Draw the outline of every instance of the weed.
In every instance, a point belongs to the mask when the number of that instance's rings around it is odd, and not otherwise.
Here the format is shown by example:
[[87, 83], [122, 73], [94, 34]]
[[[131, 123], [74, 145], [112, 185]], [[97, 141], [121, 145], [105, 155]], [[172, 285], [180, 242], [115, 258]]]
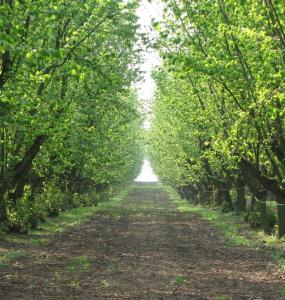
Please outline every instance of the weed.
[[12, 252], [8, 252], [0, 256], [0, 263], [3, 264], [8, 263], [12, 261], [20, 261], [27, 257], [29, 255], [25, 252], [21, 251], [10, 251]]
[[285, 287], [284, 287], [280, 289], [280, 294], [283, 299], [285, 299]]
[[271, 255], [276, 262], [277, 262], [282, 270], [283, 271], [285, 271], [285, 257], [284, 252], [279, 250], [280, 249], [276, 249], [271, 250]]
[[46, 238], [32, 238], [28, 240], [27, 243], [28, 244], [34, 246], [42, 245], [46, 245], [48, 243], [48, 239]]
[[178, 275], [175, 278], [174, 282], [175, 286], [175, 287], [172, 292], [174, 296], [175, 295], [177, 295], [175, 294], [179, 291], [178, 290], [186, 281], [182, 276]]
[[51, 218], [48, 218], [46, 222], [41, 224], [39, 228], [36, 230], [31, 231], [30, 234], [37, 235], [48, 235], [60, 232], [67, 228], [67, 227], [74, 226], [78, 225], [84, 221], [89, 217], [95, 212], [97, 208], [95, 207], [78, 207], [65, 212], [62, 212], [59, 216]]
[[223, 295], [222, 295], [218, 297], [218, 300], [229, 300], [229, 298], [227, 296]]
[[7, 264], [5, 263], [1, 263], [0, 261], [0, 270], [5, 270], [10, 268], [11, 267]]
[[185, 279], [181, 276], [179, 276], [179, 275], [175, 277], [175, 282], [173, 282], [177, 285], [180, 285], [184, 283], [185, 283]]
[[107, 288], [111, 286], [111, 284], [106, 280], [102, 280], [102, 283], [105, 288]]
[[80, 272], [84, 272], [89, 270], [92, 265], [91, 261], [85, 256], [77, 256], [73, 258], [72, 259], [68, 267], [69, 270], [73, 272], [79, 271]]
[[61, 278], [61, 273], [56, 271], [54, 274], [54, 278], [57, 280], [60, 280]]
[[81, 284], [79, 280], [74, 280], [69, 282], [69, 286], [73, 287], [74, 288], [79, 288]]

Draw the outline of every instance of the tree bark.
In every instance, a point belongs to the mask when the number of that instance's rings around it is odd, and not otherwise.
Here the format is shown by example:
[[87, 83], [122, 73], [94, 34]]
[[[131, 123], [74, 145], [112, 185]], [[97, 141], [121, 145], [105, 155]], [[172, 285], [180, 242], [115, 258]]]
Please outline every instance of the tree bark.
[[[278, 227], [279, 237], [285, 236], [285, 210], [283, 210], [285, 202], [284, 199], [285, 199], [284, 190], [280, 186], [276, 180], [268, 178], [261, 174], [262, 173], [249, 162], [243, 159], [240, 164], [242, 172], [244, 178], [248, 184], [248, 186], [257, 199], [261, 201], [264, 201], [261, 189], [263, 190], [270, 191], [275, 195], [277, 199], [277, 203], [282, 204], [278, 206], [278, 222], [279, 226]], [[259, 207], [261, 216], [268, 219], [265, 215], [265, 211], [264, 207]], [[263, 227], [265, 234], [267, 230], [267, 224], [264, 223]]]
[[233, 210], [233, 205], [231, 197], [230, 192], [229, 190], [222, 190], [221, 193], [222, 198], [224, 203], [226, 204], [227, 208], [227, 209], [232, 210]]
[[240, 175], [237, 179], [236, 184], [236, 194], [237, 196], [236, 201], [237, 211], [240, 212], [245, 212], [246, 210], [246, 205], [245, 188], [245, 184], [241, 176]]
[[221, 196], [217, 187], [214, 187], [212, 194], [213, 203], [218, 206], [220, 206], [222, 204], [222, 200]]
[[280, 239], [282, 237], [285, 236], [285, 205], [279, 205], [277, 206], [278, 218], [278, 233]]
[[[41, 136], [36, 137], [34, 141], [27, 151], [26, 152], [22, 160], [16, 164], [16, 165], [11, 173], [12, 175], [11, 183], [11, 187], [15, 189], [13, 193], [9, 195], [15, 204], [17, 200], [17, 199], [21, 197], [23, 194], [24, 188], [28, 180], [28, 175], [32, 167], [32, 163], [34, 159], [39, 152], [41, 147], [47, 138], [47, 136], [43, 135], [39, 135]], [[2, 191], [0, 194], [4, 194], [5, 191]], [[7, 188], [4, 185], [3, 189]]]
[[267, 211], [267, 207], [266, 202], [267, 192], [262, 191], [262, 192], [257, 193], [257, 198], [259, 202], [258, 203], [258, 207], [260, 215], [261, 221], [261, 225], [265, 234], [272, 234], [272, 231], [270, 227]]

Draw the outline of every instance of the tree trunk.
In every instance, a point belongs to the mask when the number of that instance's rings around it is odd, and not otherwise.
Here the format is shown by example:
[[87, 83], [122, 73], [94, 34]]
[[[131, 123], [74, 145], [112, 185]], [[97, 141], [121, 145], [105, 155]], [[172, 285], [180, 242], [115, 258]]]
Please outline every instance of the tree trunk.
[[236, 200], [237, 210], [238, 212], [242, 212], [246, 211], [246, 200], [245, 193], [244, 182], [240, 176], [237, 178], [236, 187], [236, 192], [237, 196]]
[[201, 194], [201, 202], [203, 205], [207, 205], [211, 204], [211, 197], [212, 199], [211, 190], [211, 186], [207, 185], [205, 186], [204, 186], [202, 191]]
[[283, 200], [282, 202], [284, 203], [279, 203], [279, 200], [277, 205], [278, 219], [278, 232], [279, 238], [285, 236], [285, 204]]
[[36, 137], [33, 143], [30, 147], [26, 152], [22, 160], [15, 166], [13, 171], [11, 172], [13, 176], [11, 182], [11, 187], [9, 183], [6, 188], [5, 185], [3, 189], [0, 194], [4, 194], [5, 192], [4, 188], [5, 190], [8, 186], [8, 189], [13, 188], [14, 192], [10, 194], [10, 196], [14, 203], [23, 195], [24, 187], [26, 184], [28, 180], [29, 173], [32, 167], [32, 164], [34, 159], [39, 152], [41, 147], [46, 140], [47, 136], [42, 135], [37, 137]]
[[5, 199], [0, 199], [0, 225], [2, 225], [6, 223], [7, 219], [7, 215], [6, 206], [4, 200]]
[[272, 231], [270, 227], [267, 212], [267, 207], [266, 203], [259, 203], [258, 207], [259, 207], [260, 214], [261, 218], [261, 223], [264, 233], [270, 235], [272, 234]]
[[40, 149], [47, 137], [42, 135], [37, 137], [32, 144], [25, 154], [23, 158], [14, 168], [7, 171], [7, 175], [3, 181], [0, 186], [0, 223], [2, 224], [7, 221], [7, 217], [6, 204], [4, 200], [5, 194], [12, 200], [15, 205], [17, 201], [23, 194], [24, 188], [28, 180], [29, 173], [32, 167], [32, 163], [35, 157], [39, 153]]
[[250, 206], [249, 210], [252, 211], [256, 208], [256, 200], [253, 192], [252, 191]]
[[192, 202], [193, 200], [191, 187], [189, 186], [185, 186], [184, 189], [184, 193], [187, 201], [191, 201]]
[[223, 201], [226, 205], [227, 207], [228, 208], [226, 209], [233, 210], [233, 205], [231, 197], [230, 192], [229, 190], [221, 190], [221, 194]]
[[267, 192], [260, 192], [256, 194], [257, 199], [261, 202], [258, 202], [258, 207], [260, 215], [261, 221], [261, 225], [265, 234], [272, 234], [272, 231], [270, 227], [267, 211], [267, 207], [266, 202]]
[[218, 206], [220, 206], [222, 203], [222, 198], [218, 188], [216, 187], [214, 187], [212, 195], [213, 203]]
[[186, 198], [184, 192], [183, 188], [182, 187], [178, 187], [177, 189], [178, 195], [179, 193], [180, 198], [184, 200]]
[[285, 209], [283, 204], [285, 204], [285, 191], [278, 181], [269, 177], [265, 176], [249, 162], [245, 160], [241, 160], [240, 165], [243, 173], [244, 178], [250, 183], [253, 177], [258, 183], [257, 185], [251, 184], [249, 186], [252, 191], [256, 194], [256, 186], [260, 184], [265, 190], [270, 191], [276, 196], [278, 205], [278, 213], [279, 233], [279, 237], [285, 236]]

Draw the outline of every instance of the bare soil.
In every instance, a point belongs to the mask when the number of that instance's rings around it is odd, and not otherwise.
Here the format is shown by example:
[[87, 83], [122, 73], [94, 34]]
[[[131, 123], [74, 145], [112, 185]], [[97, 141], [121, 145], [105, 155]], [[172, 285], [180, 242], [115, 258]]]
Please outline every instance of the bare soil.
[[98, 212], [90, 220], [78, 227], [69, 229], [52, 237], [47, 245], [31, 246], [24, 245], [20, 248], [12, 243], [0, 242], [0, 251], [24, 250], [29, 254], [18, 262], [8, 266], [0, 266], [0, 299], [151, 299], [236, 299], [261, 300], [282, 299], [279, 289], [285, 286], [285, 277], [272, 260], [267, 249], [258, 250], [240, 246], [231, 246], [217, 229], [207, 222], [193, 214], [179, 212], [169, 198], [168, 194], [157, 184], [136, 183], [126, 196], [121, 206]]

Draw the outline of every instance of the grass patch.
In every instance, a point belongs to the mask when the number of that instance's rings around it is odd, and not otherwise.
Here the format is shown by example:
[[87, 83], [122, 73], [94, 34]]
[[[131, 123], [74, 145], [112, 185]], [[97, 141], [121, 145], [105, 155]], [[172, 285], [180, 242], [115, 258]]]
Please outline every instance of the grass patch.
[[54, 274], [54, 279], [58, 280], [58, 281], [62, 280], [62, 274], [59, 272], [57, 270]]
[[100, 202], [99, 203], [97, 206], [97, 210], [100, 211], [106, 211], [111, 214], [115, 217], [119, 217], [123, 215], [124, 214], [124, 210], [122, 206], [123, 201], [128, 193], [133, 189], [134, 189], [134, 185], [130, 185], [127, 187], [119, 193], [111, 198]]
[[165, 186], [160, 182], [136, 182], [131, 186], [137, 190], [160, 190]]
[[262, 245], [267, 244], [271, 252], [271, 256], [278, 264], [282, 270], [285, 270], [285, 266], [284, 239], [279, 239], [275, 236], [265, 236], [261, 230], [256, 230], [248, 231], [247, 236], [243, 235], [241, 231], [248, 228], [248, 225], [243, 221], [242, 217], [233, 212], [223, 213], [217, 209], [204, 207], [200, 205], [193, 205], [187, 201], [180, 198], [180, 197], [175, 191], [175, 190], [168, 186], [164, 186], [163, 189], [167, 192], [179, 211], [183, 213], [193, 213], [199, 215], [203, 219], [211, 222], [214, 226], [220, 230], [227, 239], [230, 244], [235, 245], [241, 245], [251, 247], [257, 249]]
[[[282, 269], [284, 272], [285, 270], [285, 256], [284, 252], [278, 249], [271, 249], [271, 255], [273, 258], [279, 265]], [[285, 292], [285, 287], [284, 290]], [[285, 296], [284, 297], [285, 299]]]
[[75, 226], [76, 226], [83, 222], [93, 215], [94, 213], [97, 209], [94, 205], [90, 207], [80, 207], [69, 210], [61, 213], [58, 217], [48, 218], [47, 221], [41, 224], [38, 229], [30, 231], [31, 236], [32, 235], [39, 235], [41, 236], [46, 234], [48, 235], [56, 233], [61, 232], [68, 227]]
[[77, 256], [73, 258], [72, 258], [68, 266], [69, 271], [74, 272], [84, 272], [89, 271], [92, 265], [92, 261], [85, 256]]
[[0, 256], [0, 265], [5, 267], [6, 266], [10, 264], [12, 262], [17, 262], [21, 261], [29, 256], [28, 255], [26, 252], [22, 251], [10, 251], [1, 255]]
[[223, 213], [218, 210], [214, 209], [205, 208], [201, 206], [191, 206], [191, 212], [195, 213], [201, 216], [205, 220], [209, 221], [213, 223], [215, 227], [219, 228], [221, 232], [225, 235], [230, 243], [234, 245], [240, 245], [252, 247], [256, 247], [257, 246], [255, 242], [241, 234], [240, 230], [243, 226], [239, 223], [242, 219], [233, 212]]
[[2, 239], [8, 242], [15, 244], [24, 244], [34, 246], [47, 244], [50, 236], [61, 232], [70, 227], [74, 227], [79, 225], [86, 221], [98, 211], [110, 210], [110, 212], [113, 208], [116, 214], [116, 208], [120, 207], [121, 202], [132, 187], [131, 185], [123, 190], [115, 196], [107, 200], [103, 200], [95, 206], [85, 207], [78, 207], [61, 213], [57, 216], [48, 218], [45, 222], [41, 223], [38, 228], [34, 230], [30, 230], [28, 234], [25, 235], [21, 234], [13, 234], [13, 233], [4, 235]]
[[[165, 195], [167, 198], [167, 193], [163, 190], [163, 185], [160, 183], [152, 183], [154, 182], [146, 183], [142, 183], [138, 182], [133, 184], [132, 188], [134, 191], [134, 193], [129, 195], [130, 199], [127, 199], [128, 205], [124, 209], [134, 217], [146, 217], [156, 215], [165, 215], [166, 210], [169, 210], [169, 202], [163, 203], [161, 200]], [[164, 196], [164, 192], [166, 193]]]
[[45, 245], [48, 243], [48, 238], [31, 238], [27, 240], [27, 244], [34, 246]]
[[125, 197], [134, 187], [135, 186], [131, 185], [129, 186], [123, 190], [118, 194], [109, 199], [99, 202], [97, 206], [97, 210], [102, 211], [110, 210], [120, 208], [123, 201]]
[[218, 300], [229, 300], [229, 297], [224, 295], [222, 295], [218, 297]]
[[62, 232], [64, 230], [69, 227], [78, 225], [85, 221], [93, 215], [97, 208], [94, 206], [90, 207], [80, 207], [76, 208], [60, 213], [60, 215], [56, 217], [47, 218], [46, 222], [40, 224], [38, 228], [34, 230], [30, 230], [27, 235], [19, 234], [8, 234], [4, 236], [4, 240], [16, 244], [26, 244], [34, 246], [39, 245], [47, 244], [48, 241], [48, 237], [56, 233]]
[[178, 274], [175, 278], [174, 284], [175, 283], [176, 285], [180, 285], [184, 283], [185, 283], [186, 279], [185, 281], [185, 278], [179, 275]]
[[280, 289], [280, 294], [283, 299], [285, 299], [285, 287], [284, 287]]
[[68, 285], [73, 288], [77, 289], [78, 287], [79, 289], [81, 284], [79, 280], [72, 280], [74, 281], [70, 281]]
[[4, 254], [0, 255], [0, 263], [9, 262], [14, 260], [18, 260], [18, 261], [23, 259], [27, 257], [29, 255], [25, 252], [21, 251], [11, 251]]

